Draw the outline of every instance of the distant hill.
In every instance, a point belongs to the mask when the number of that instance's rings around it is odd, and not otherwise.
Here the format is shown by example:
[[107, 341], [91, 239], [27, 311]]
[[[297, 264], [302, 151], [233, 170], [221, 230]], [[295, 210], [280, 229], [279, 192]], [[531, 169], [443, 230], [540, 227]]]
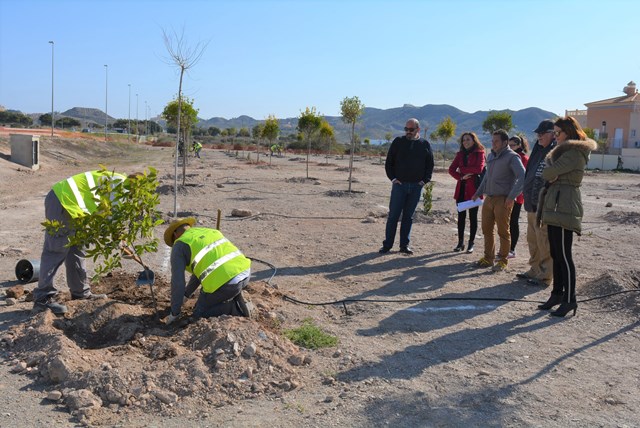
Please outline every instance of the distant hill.
[[[383, 140], [386, 133], [390, 132], [394, 137], [404, 134], [403, 130], [405, 123], [408, 118], [414, 117], [420, 120], [423, 131], [427, 126], [427, 136], [447, 116], [451, 117], [457, 125], [456, 136], [466, 131], [476, 132], [485, 142], [489, 136], [483, 135], [482, 124], [490, 111], [479, 111], [472, 113], [467, 113], [449, 105], [427, 105], [418, 107], [407, 104], [401, 107], [388, 109], [366, 108], [356, 127], [356, 131], [362, 139]], [[513, 132], [522, 132], [533, 139], [533, 131], [542, 120], [557, 117], [557, 114], [537, 108], [533, 107], [516, 111], [505, 110], [511, 114], [515, 128]], [[247, 116], [241, 116], [236, 118], [228, 119], [217, 117], [206, 120], [200, 120], [197, 126], [206, 128], [213, 126], [223, 129], [233, 127], [237, 129], [244, 127], [250, 128], [263, 121]], [[325, 116], [326, 120], [334, 127], [338, 140], [342, 142], [348, 141], [350, 137], [350, 130], [347, 124], [344, 124], [340, 116]], [[282, 134], [294, 133], [297, 125], [297, 118], [279, 119]]]
[[[79, 119], [85, 126], [84, 122], [92, 122], [97, 124], [104, 125], [105, 121], [105, 113], [99, 109], [91, 108], [75, 107], [62, 113], [60, 115]], [[107, 123], [113, 123], [116, 119], [112, 117], [107, 115]]]
[[[367, 107], [357, 124], [356, 131], [361, 139], [383, 140], [386, 133], [391, 133], [394, 137], [404, 134], [403, 129], [407, 119], [414, 117], [420, 120], [422, 129], [426, 128], [428, 136], [446, 116], [450, 116], [457, 125], [456, 132], [456, 138], [463, 132], [470, 131], [477, 133], [483, 142], [489, 141], [489, 137], [483, 134], [482, 124], [490, 111], [477, 111], [473, 113], [465, 112], [449, 105], [436, 105], [430, 104], [419, 107], [406, 104], [401, 107], [386, 109]], [[505, 110], [511, 114], [515, 128], [512, 132], [522, 132], [531, 139], [534, 137], [533, 131], [542, 120], [557, 117], [557, 114], [534, 107], [515, 111]], [[207, 119], [199, 118], [197, 126], [207, 128], [213, 126], [221, 129], [232, 128], [238, 129], [245, 127], [251, 130], [255, 125], [265, 121], [255, 119], [249, 116], [243, 115], [235, 118], [229, 119], [218, 117]], [[104, 125], [105, 113], [99, 109], [75, 107], [59, 114], [75, 118], [83, 122], [83, 126], [91, 122]], [[341, 116], [325, 116], [326, 120], [334, 127], [338, 141], [347, 142], [350, 137], [350, 129], [348, 125], [342, 122]], [[296, 132], [297, 117], [279, 119], [281, 133], [285, 135]], [[164, 127], [164, 122], [160, 117], [150, 118]], [[36, 122], [41, 113], [29, 114]], [[108, 115], [107, 121], [112, 124], [116, 119]]]

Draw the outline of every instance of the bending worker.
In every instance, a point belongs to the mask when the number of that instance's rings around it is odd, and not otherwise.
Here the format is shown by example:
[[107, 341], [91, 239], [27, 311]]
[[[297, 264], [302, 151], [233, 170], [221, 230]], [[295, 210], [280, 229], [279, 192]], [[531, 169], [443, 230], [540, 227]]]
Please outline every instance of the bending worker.
[[[172, 222], [164, 233], [165, 243], [171, 248], [171, 311], [165, 322], [169, 325], [179, 317], [184, 298], [190, 297], [201, 284], [202, 288], [193, 312], [193, 318], [205, 318], [223, 315], [250, 316], [250, 311], [241, 292], [249, 283], [251, 262], [228, 240], [216, 229], [193, 227], [197, 221], [193, 218], [186, 218]], [[185, 284], [185, 271], [192, 274], [189, 282]]]
[[72, 299], [95, 299], [106, 298], [105, 294], [92, 294], [89, 285], [85, 264], [85, 249], [81, 246], [67, 246], [70, 235], [74, 233], [71, 226], [71, 220], [93, 214], [97, 209], [98, 205], [93, 190], [101, 180], [111, 180], [118, 183], [128, 178], [124, 175], [107, 171], [90, 171], [75, 175], [54, 185], [45, 198], [45, 216], [47, 220], [58, 221], [63, 225], [53, 236], [46, 232], [40, 263], [40, 275], [37, 287], [33, 290], [34, 301], [33, 312], [41, 312], [49, 309], [55, 314], [63, 314], [67, 312], [67, 306], [53, 300], [58, 293], [54, 285], [54, 278], [60, 266], [65, 262], [67, 283]]

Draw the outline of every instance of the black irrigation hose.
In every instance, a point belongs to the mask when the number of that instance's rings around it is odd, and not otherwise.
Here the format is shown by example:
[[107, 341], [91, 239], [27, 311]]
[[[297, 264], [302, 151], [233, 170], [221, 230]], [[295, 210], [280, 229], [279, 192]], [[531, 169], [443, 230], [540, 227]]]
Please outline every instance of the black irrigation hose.
[[[489, 297], [485, 298], [479, 297], [442, 297], [426, 298], [404, 299], [347, 299], [325, 302], [308, 302], [299, 300], [284, 294], [282, 299], [293, 303], [312, 306], [325, 306], [342, 304], [346, 313], [348, 314], [346, 304], [359, 302], [378, 303], [416, 303], [428, 301], [495, 301], [506, 302], [529, 303], [545, 303], [544, 301], [504, 298]], [[595, 297], [586, 299], [578, 300], [577, 303], [583, 303], [606, 298], [620, 294], [640, 291], [640, 289], [624, 290]], [[249, 257], [250, 260], [261, 263], [273, 269], [273, 273], [270, 278], [265, 282], [271, 287], [270, 281], [276, 276], [277, 268], [272, 264], [255, 258]]]
[[281, 214], [265, 212], [266, 213], [259, 213], [251, 216], [243, 217], [231, 218], [227, 218], [226, 221], [238, 221], [251, 219], [266, 215], [274, 216], [292, 219], [312, 219], [335, 220], [363, 220], [363, 217], [342, 217], [320, 216], [292, 216]]
[[279, 192], [271, 192], [262, 190], [258, 190], [246, 187], [241, 187], [241, 188], [226, 190], [215, 189], [217, 192], [228, 193], [236, 192], [241, 190], [245, 190], [252, 191], [258, 193], [271, 194], [282, 195], [307, 196], [316, 196], [324, 194], [324, 192], [306, 193], [301, 193]]

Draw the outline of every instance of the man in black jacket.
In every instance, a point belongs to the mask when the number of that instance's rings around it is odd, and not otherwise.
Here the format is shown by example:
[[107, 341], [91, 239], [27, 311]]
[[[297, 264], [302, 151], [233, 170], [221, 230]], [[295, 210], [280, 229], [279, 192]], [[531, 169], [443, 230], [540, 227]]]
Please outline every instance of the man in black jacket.
[[431, 180], [434, 166], [434, 159], [430, 144], [426, 139], [420, 138], [420, 128], [418, 119], [412, 118], [407, 121], [404, 129], [405, 136], [395, 138], [390, 147], [386, 158], [385, 167], [386, 174], [392, 184], [385, 238], [379, 253], [388, 253], [393, 246], [397, 229], [397, 222], [401, 217], [400, 238], [400, 252], [407, 254], [414, 254], [409, 245], [413, 216], [421, 195], [423, 186]]
[[529, 158], [525, 174], [523, 194], [524, 198], [524, 208], [527, 213], [528, 226], [527, 231], [527, 240], [530, 256], [529, 263], [530, 267], [528, 271], [516, 275], [527, 280], [529, 284], [547, 286], [551, 284], [553, 276], [553, 263], [551, 257], [547, 230], [546, 226], [541, 227], [537, 225], [536, 214], [539, 194], [544, 185], [544, 181], [541, 175], [545, 165], [545, 156], [557, 145], [553, 134], [554, 123], [550, 120], [543, 120], [534, 131], [538, 138]]

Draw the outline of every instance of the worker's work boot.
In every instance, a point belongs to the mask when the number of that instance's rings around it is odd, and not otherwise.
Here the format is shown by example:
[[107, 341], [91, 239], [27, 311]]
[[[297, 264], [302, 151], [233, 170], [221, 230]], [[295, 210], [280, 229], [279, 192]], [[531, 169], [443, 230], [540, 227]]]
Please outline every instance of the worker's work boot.
[[241, 291], [235, 299], [236, 302], [240, 310], [245, 317], [252, 318], [253, 312], [254, 307], [252, 303], [244, 299], [243, 292]]
[[32, 313], [38, 313], [43, 312], [47, 310], [51, 310], [54, 314], [59, 315], [63, 314], [68, 312], [68, 308], [64, 305], [55, 301], [51, 298], [44, 301], [38, 302], [34, 302]]
[[88, 294], [80, 296], [72, 296], [72, 300], [96, 300], [107, 299], [108, 296], [105, 294], [97, 294], [90, 292]]

